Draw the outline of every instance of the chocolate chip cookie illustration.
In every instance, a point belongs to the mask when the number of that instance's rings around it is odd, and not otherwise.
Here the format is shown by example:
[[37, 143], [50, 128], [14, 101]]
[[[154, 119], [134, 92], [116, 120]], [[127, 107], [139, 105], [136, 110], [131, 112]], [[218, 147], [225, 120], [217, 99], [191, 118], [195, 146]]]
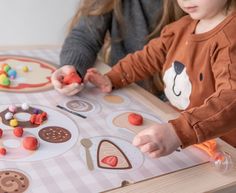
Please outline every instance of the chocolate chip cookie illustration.
[[44, 128], [39, 131], [39, 136], [41, 139], [50, 143], [62, 143], [67, 141], [70, 140], [71, 136], [71, 134], [67, 129], [57, 126], [49, 126]]

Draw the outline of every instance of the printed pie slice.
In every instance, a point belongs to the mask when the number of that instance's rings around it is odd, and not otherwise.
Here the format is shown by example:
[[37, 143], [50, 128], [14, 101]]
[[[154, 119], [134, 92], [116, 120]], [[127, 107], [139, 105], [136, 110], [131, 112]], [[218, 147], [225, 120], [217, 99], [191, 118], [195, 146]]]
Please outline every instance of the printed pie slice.
[[103, 163], [112, 167], [116, 167], [118, 163], [118, 157], [116, 156], [108, 156], [104, 157], [101, 161]]
[[132, 166], [126, 155], [124, 153], [119, 147], [112, 142], [108, 140], [104, 140], [100, 141], [97, 152], [97, 163], [98, 167], [105, 169], [128, 169], [132, 168]]

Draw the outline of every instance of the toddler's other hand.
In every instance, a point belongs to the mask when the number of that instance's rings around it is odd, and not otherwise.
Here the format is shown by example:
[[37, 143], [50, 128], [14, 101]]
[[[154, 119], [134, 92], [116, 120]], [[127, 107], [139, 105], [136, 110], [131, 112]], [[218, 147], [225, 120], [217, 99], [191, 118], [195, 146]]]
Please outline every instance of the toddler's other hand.
[[177, 149], [181, 144], [180, 140], [177, 135], [172, 125], [168, 123], [164, 124], [156, 124], [138, 133], [135, 137], [133, 141], [133, 145], [137, 146], [142, 152], [147, 154], [148, 156], [152, 158], [156, 158], [167, 155], [171, 153]]
[[96, 86], [101, 89], [102, 92], [111, 92], [112, 88], [112, 84], [110, 80], [107, 76], [102, 75], [98, 70], [94, 68], [89, 68], [91, 69], [88, 69], [84, 79], [85, 82], [89, 81], [90, 82]]
[[66, 65], [58, 69], [52, 74], [51, 79], [53, 85], [56, 90], [61, 93], [68, 96], [71, 96], [76, 94], [82, 90], [84, 86], [84, 84], [73, 83], [68, 85], [64, 85], [63, 82], [63, 78], [67, 75], [73, 72], [76, 72], [76, 68], [75, 70], [74, 66], [68, 65]]

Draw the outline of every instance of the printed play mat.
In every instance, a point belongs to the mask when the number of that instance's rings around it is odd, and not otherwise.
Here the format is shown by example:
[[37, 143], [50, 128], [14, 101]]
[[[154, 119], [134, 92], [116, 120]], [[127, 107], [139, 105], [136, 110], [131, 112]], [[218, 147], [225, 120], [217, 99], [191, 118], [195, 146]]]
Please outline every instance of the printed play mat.
[[[20, 93], [11, 92], [10, 94], [0, 93], [1, 102], [0, 107], [0, 193], [21, 193], [25, 192], [40, 193], [77, 193], [96, 193], [119, 187], [125, 181], [136, 182], [205, 163], [209, 161], [209, 157], [197, 148], [191, 147], [184, 149], [178, 149], [170, 155], [156, 159], [150, 159], [132, 144], [132, 140], [135, 134], [155, 123], [163, 122], [150, 108], [146, 107], [144, 102], [130, 94], [126, 89], [121, 89], [108, 94], [102, 93], [91, 85], [86, 85], [85, 89], [77, 95], [72, 97], [66, 97], [53, 90], [46, 92]], [[24, 65], [20, 61], [29, 61], [19, 57], [8, 59], [1, 57], [1, 63], [9, 63], [12, 68], [19, 70]], [[28, 63], [24, 63], [33, 71], [40, 68], [41, 62], [33, 59]], [[43, 64], [43, 74], [49, 76], [54, 69]], [[34, 61], [35, 69], [28, 64]], [[15, 88], [22, 85], [20, 80]], [[35, 51], [35, 56], [39, 53]]]
[[52, 88], [51, 81], [50, 79], [51, 75], [55, 70], [56, 66], [49, 62], [39, 59], [23, 56], [4, 55], [0, 55], [0, 91], [17, 92], [29, 92], [47, 90]]

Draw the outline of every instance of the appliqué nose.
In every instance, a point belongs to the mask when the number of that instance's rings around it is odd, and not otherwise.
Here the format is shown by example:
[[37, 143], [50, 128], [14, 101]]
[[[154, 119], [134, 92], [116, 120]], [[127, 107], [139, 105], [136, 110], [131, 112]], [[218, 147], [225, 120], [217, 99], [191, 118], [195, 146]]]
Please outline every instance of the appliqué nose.
[[184, 68], [184, 65], [181, 63], [177, 61], [175, 61], [174, 64], [174, 69], [177, 75], [181, 74]]

